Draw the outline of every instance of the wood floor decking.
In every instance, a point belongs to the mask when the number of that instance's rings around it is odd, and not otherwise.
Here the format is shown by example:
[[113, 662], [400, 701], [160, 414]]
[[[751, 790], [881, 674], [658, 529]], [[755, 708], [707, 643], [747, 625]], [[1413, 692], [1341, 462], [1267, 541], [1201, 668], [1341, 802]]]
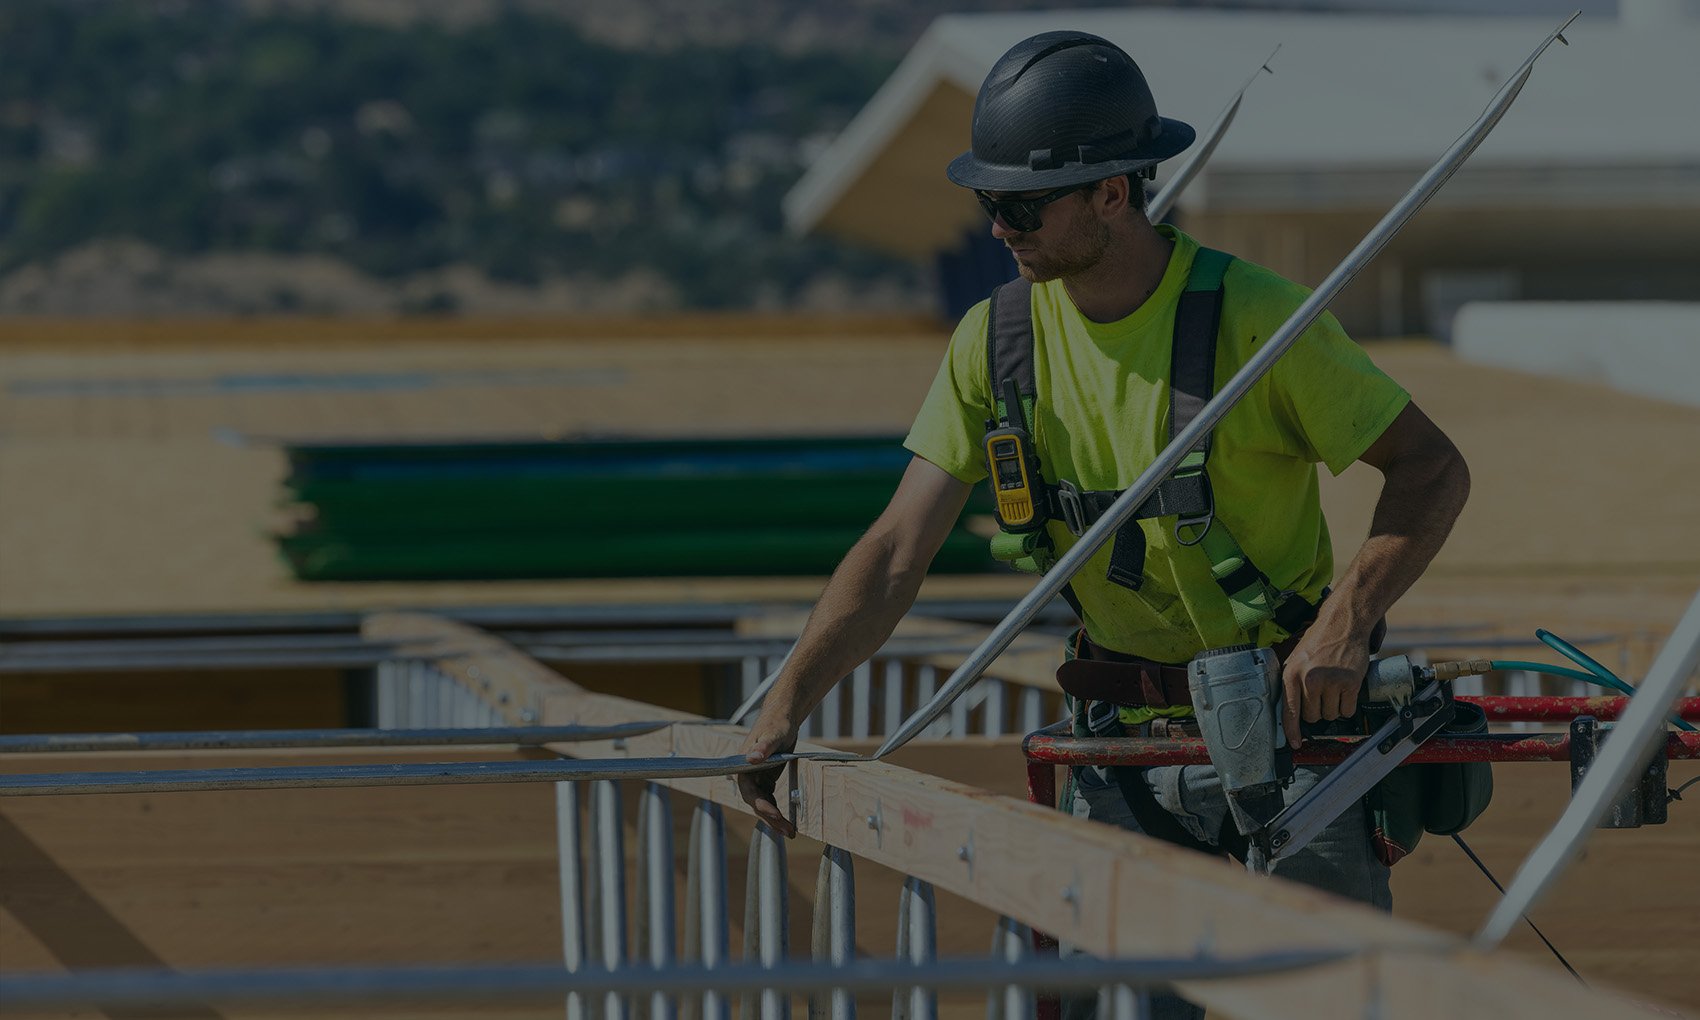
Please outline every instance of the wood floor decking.
[[[278, 523], [282, 458], [269, 439], [839, 432], [903, 434], [936, 370], [946, 335], [915, 320], [810, 320], [700, 317], [587, 323], [336, 322], [76, 324], [0, 321], [0, 615], [378, 607], [483, 603], [812, 599], [820, 578], [468, 584], [302, 584], [292, 580], [265, 537]], [[1464, 365], [1432, 343], [1372, 343], [1370, 352], [1454, 438], [1471, 464], [1474, 487], [1469, 507], [1433, 568], [1394, 612], [1395, 624], [1474, 623], [1526, 637], [1537, 624], [1570, 633], [1609, 631], [1638, 637], [1637, 663], [1700, 583], [1700, 544], [1692, 532], [1700, 496], [1700, 411], [1586, 385]], [[1380, 478], [1361, 464], [1323, 483], [1323, 499], [1342, 561], [1367, 529]], [[1007, 596], [1025, 589], [1025, 577], [932, 578], [927, 594]]]

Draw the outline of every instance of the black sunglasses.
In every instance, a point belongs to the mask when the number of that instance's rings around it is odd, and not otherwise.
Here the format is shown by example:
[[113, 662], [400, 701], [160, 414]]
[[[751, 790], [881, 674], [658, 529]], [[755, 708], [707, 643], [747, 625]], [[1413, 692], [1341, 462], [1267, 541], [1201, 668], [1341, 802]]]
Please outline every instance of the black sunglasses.
[[1036, 197], [995, 199], [983, 191], [976, 190], [974, 194], [987, 215], [995, 221], [1000, 218], [1010, 229], [1023, 233], [1037, 231], [1042, 227], [1040, 212], [1043, 207], [1070, 194], [1083, 190], [1094, 182], [1085, 182], [1058, 189]]

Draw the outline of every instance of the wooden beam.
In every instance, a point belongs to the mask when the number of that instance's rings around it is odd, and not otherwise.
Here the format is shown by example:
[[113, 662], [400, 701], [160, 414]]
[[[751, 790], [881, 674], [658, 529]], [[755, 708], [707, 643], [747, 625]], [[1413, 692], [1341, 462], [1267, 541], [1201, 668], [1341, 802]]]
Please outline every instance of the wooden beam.
[[[877, 762], [804, 761], [788, 768], [798, 791], [791, 803], [799, 832], [1043, 929], [1087, 951], [1106, 956], [1188, 956], [1204, 952], [1232, 955], [1283, 949], [1339, 949], [1355, 954], [1342, 962], [1271, 978], [1200, 982], [1181, 986], [1185, 995], [1215, 1011], [1246, 1018], [1433, 1018], [1658, 1017], [1668, 1015], [1601, 990], [1577, 986], [1505, 954], [1481, 954], [1459, 939], [1299, 885], [1250, 876], [1237, 865], [1015, 799]], [[745, 732], [624, 699], [584, 692], [564, 680], [542, 698], [543, 724], [605, 724], [671, 717], [687, 723], [625, 741], [556, 745], [561, 753], [590, 758], [671, 754], [720, 758], [737, 753]], [[398, 628], [473, 647], [484, 665], [541, 683], [540, 666], [509, 645], [453, 622], [415, 616], [374, 618], [371, 633], [394, 636]], [[668, 781], [669, 787], [748, 813], [733, 784], [721, 778]], [[827, 749], [803, 743], [800, 752]]]

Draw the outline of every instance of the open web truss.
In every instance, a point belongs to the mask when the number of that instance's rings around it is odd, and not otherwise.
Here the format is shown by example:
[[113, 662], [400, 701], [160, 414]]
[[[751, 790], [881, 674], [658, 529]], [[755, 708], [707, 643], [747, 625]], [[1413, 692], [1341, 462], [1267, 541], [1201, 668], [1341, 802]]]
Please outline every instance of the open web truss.
[[[826, 748], [803, 744], [779, 785], [799, 832], [822, 843], [806, 956], [789, 929], [787, 841], [759, 824], [742, 859], [726, 843], [726, 812], [748, 812], [724, 774], [735, 769], [742, 728], [580, 689], [540, 661], [720, 661], [736, 672], [746, 693], [780, 662], [786, 641], [682, 635], [617, 643], [561, 633], [517, 644], [464, 622], [412, 613], [365, 618], [357, 634], [22, 642], [0, 649], [0, 673], [130, 664], [131, 669], [331, 661], [374, 668], [378, 727], [369, 730], [7, 737], [0, 750], [37, 753], [43, 771], [6, 777], [3, 794], [517, 781], [555, 783], [564, 959], [559, 967], [420, 967], [73, 973], [0, 976], [9, 1008], [204, 1003], [556, 999], [574, 1016], [786, 1016], [806, 1003], [812, 1015], [849, 1017], [870, 992], [889, 993], [894, 1016], [935, 1017], [939, 992], [983, 991], [992, 1017], [1049, 1015], [1059, 989], [1100, 996], [1100, 1016], [1140, 1017], [1152, 989], [1174, 989], [1229, 1016], [1314, 1018], [1318, 1001], [1345, 1016], [1656, 1016], [1616, 997], [1553, 983], [1548, 973], [1442, 935], [1122, 832], [879, 762], [834, 760]], [[472, 742], [540, 746], [562, 755], [555, 761], [54, 774], [49, 750], [281, 746], [453, 746]], [[899, 635], [810, 721], [816, 733], [856, 739], [892, 732], [909, 706], [929, 698], [941, 663], [973, 646], [971, 634]], [[1056, 714], [1053, 692], [1017, 667], [976, 687], [929, 735], [944, 738], [1038, 730]], [[857, 865], [891, 868], [902, 875], [895, 958], [856, 956]], [[939, 947], [939, 890], [991, 909], [999, 920], [977, 947]], [[626, 846], [622, 799], [636, 793], [636, 845]], [[729, 903], [728, 870], [745, 867], [745, 902]], [[687, 845], [674, 847], [674, 813], [689, 812]], [[743, 946], [730, 946], [731, 919], [741, 912]], [[687, 865], [681, 902], [674, 867], [681, 855]], [[1083, 952], [1058, 959], [1055, 938]]]

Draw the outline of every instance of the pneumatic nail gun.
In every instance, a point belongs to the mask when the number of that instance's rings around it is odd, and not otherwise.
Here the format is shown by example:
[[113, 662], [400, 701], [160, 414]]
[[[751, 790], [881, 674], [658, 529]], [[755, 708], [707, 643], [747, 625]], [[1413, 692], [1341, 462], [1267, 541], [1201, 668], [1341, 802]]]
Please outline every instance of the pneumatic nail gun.
[[1240, 832], [1250, 840], [1255, 867], [1266, 867], [1300, 849], [1454, 717], [1451, 678], [1487, 670], [1486, 662], [1444, 663], [1437, 667], [1418, 666], [1403, 654], [1371, 661], [1359, 703], [1387, 705], [1391, 715], [1356, 751], [1289, 807], [1282, 796], [1293, 772], [1292, 756], [1283, 734], [1280, 661], [1272, 650], [1247, 644], [1201, 652], [1188, 666], [1189, 686], [1198, 723]]

